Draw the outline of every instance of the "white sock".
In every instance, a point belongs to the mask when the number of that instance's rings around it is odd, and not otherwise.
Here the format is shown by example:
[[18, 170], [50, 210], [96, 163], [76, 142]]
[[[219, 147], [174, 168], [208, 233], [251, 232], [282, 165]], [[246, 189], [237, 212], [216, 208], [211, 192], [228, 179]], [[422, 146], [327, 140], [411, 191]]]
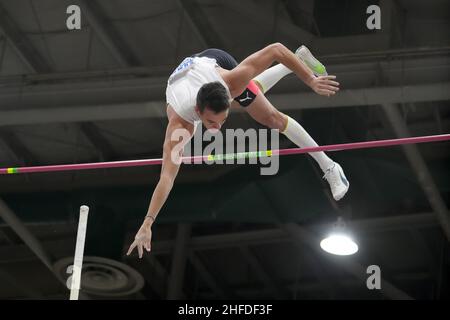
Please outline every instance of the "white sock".
[[278, 64], [266, 70], [254, 78], [253, 80], [257, 82], [260, 86], [263, 92], [264, 93], [265, 93], [271, 89], [274, 85], [284, 77], [289, 74], [293, 72], [282, 64]]
[[[288, 116], [287, 115], [288, 120], [287, 125], [285, 129], [282, 133], [298, 146], [302, 148], [309, 147], [317, 147], [318, 145], [300, 124], [295, 120]], [[313, 153], [309, 153], [316, 161], [319, 165], [322, 171], [325, 172], [329, 167], [333, 165], [334, 161], [327, 156], [324, 152], [315, 152]]]
[[[288, 116], [287, 126], [282, 133], [298, 146], [302, 148], [309, 147], [317, 147], [318, 145], [300, 124], [295, 120]], [[278, 64], [264, 71], [253, 79], [255, 81], [259, 84], [264, 94], [268, 91], [279, 81], [284, 77], [293, 72], [282, 64]], [[309, 153], [316, 161], [319, 165], [322, 171], [325, 172], [329, 167], [333, 165], [334, 161], [327, 156], [324, 152], [315, 152], [313, 153]]]

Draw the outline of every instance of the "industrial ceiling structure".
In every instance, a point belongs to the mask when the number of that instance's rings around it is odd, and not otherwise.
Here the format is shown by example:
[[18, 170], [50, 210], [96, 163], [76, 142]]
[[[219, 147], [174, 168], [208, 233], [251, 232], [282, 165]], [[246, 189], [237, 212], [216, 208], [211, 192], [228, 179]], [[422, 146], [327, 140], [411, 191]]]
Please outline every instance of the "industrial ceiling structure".
[[[259, 176], [259, 165], [183, 165], [172, 194], [153, 228], [153, 250], [142, 259], [125, 254], [144, 216], [160, 170], [159, 166], [0, 176], [0, 299], [67, 299], [66, 269], [74, 252], [79, 208], [83, 203], [91, 207], [86, 244], [86, 266], [83, 299], [441, 299], [450, 297], [450, 166], [450, 145], [445, 142], [337, 152], [330, 155], [342, 164], [352, 185], [347, 197], [336, 204], [314, 163], [305, 155], [281, 157], [278, 175]], [[165, 89], [169, 74], [184, 58], [210, 47], [225, 49], [239, 60], [273, 42], [281, 42], [292, 50], [306, 44], [341, 84], [341, 92], [331, 99], [316, 95], [292, 74], [285, 78], [266, 96], [276, 107], [299, 121], [321, 145], [450, 133], [450, 3], [445, 0], [360, 0], [169, 0], [0, 0], [0, 167], [12, 167], [154, 158], [161, 157], [166, 124]], [[344, 216], [359, 242], [360, 251], [352, 257], [334, 257], [320, 250], [319, 241], [339, 216]], [[225, 128], [261, 127], [242, 110], [233, 110]], [[381, 7], [382, 30], [367, 30], [367, 7], [375, 3]], [[379, 265], [382, 276], [382, 290], [369, 290], [366, 285], [368, 266]], [[75, 4], [81, 8], [81, 30], [67, 30], [67, 7]], [[282, 147], [293, 147], [288, 140], [280, 140]]]

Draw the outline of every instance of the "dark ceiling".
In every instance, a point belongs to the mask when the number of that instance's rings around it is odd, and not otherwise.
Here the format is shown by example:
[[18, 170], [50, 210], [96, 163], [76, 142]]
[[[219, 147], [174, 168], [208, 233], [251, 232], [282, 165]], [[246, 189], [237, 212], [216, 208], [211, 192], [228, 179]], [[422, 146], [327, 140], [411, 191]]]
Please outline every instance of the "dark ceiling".
[[[64, 277], [54, 264], [73, 255], [79, 206], [86, 203], [91, 208], [85, 255], [94, 257], [86, 282], [98, 292], [85, 294], [84, 298], [157, 299], [175, 298], [202, 299], [230, 298], [243, 299], [429, 299], [450, 298], [449, 212], [450, 198], [450, 149], [448, 141], [404, 147], [390, 147], [330, 153], [344, 168], [352, 186], [346, 198], [336, 204], [315, 163], [306, 155], [281, 157], [279, 174], [261, 177], [258, 164], [232, 165], [183, 165], [174, 188], [153, 229], [153, 251], [142, 260], [124, 255], [144, 216], [159, 173], [159, 166], [0, 176], [0, 272], [0, 299], [68, 299], [68, 290], [61, 284]], [[268, 96], [275, 106], [299, 121], [320, 145], [450, 133], [450, 13], [448, 1], [272, 0], [268, 1], [154, 0], [0, 0], [0, 167], [11, 167], [152, 158], [160, 158], [166, 123], [164, 95], [168, 74], [184, 57], [212, 46], [224, 49], [241, 59], [272, 42], [280, 42], [293, 50], [305, 43], [341, 82], [341, 92], [331, 99], [317, 97], [292, 75], [281, 81]], [[354, 257], [336, 258], [322, 252], [318, 243], [339, 215], [347, 219], [361, 249]], [[379, 32], [365, 29], [366, 6], [377, 3], [381, 6], [383, 27]], [[120, 288], [119, 268], [94, 258], [107, 258], [134, 268], [140, 276], [122, 267], [127, 281], [140, 284], [135, 291]], [[367, 266], [380, 265], [384, 284], [382, 291], [366, 289]], [[81, 6], [82, 29], [66, 30], [66, 8], [73, 3]], [[241, 110], [234, 110], [225, 128], [261, 127]], [[283, 148], [294, 147], [284, 138], [279, 142]]]

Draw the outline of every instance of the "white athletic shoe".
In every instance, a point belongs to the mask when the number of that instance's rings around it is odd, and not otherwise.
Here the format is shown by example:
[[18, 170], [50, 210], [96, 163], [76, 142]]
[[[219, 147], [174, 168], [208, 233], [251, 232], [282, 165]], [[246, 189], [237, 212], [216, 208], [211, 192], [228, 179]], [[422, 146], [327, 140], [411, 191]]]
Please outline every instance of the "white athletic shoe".
[[328, 75], [325, 66], [318, 60], [314, 57], [310, 51], [306, 46], [302, 45], [296, 50], [295, 54], [298, 56], [300, 60], [304, 62], [309, 69], [317, 76], [324, 76]]
[[332, 166], [326, 170], [323, 178], [327, 180], [330, 186], [333, 197], [336, 201], [342, 199], [347, 192], [349, 188], [349, 182], [346, 177], [341, 167], [338, 163], [334, 162]]

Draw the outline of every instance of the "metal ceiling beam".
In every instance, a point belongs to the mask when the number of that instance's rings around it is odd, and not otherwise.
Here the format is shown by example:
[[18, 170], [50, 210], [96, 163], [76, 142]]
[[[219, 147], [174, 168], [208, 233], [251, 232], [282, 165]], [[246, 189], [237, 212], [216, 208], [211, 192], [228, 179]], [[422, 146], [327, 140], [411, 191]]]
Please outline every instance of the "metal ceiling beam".
[[316, 33], [319, 31], [316, 24], [314, 16], [314, 12], [315, 0], [305, 0], [301, 1], [289, 0], [282, 0], [282, 11], [285, 16], [289, 17], [292, 23], [303, 29], [308, 32], [310, 32], [315, 29]]
[[141, 273], [145, 280], [150, 286], [160, 299], [165, 299], [167, 292], [167, 282], [168, 276], [166, 270], [158, 260], [158, 258], [154, 255], [145, 254], [142, 260], [136, 257], [132, 257], [126, 256], [125, 258], [126, 262], [134, 268], [140, 273]]
[[7, 41], [6, 36], [5, 38], [3, 34], [0, 34], [0, 72], [4, 71], [3, 70], [4, 63], [6, 50], [7, 46]]
[[[70, 73], [0, 77], [0, 105], [2, 109], [11, 110], [39, 108], [61, 108], [68, 105], [75, 106], [104, 105], [148, 101], [162, 101], [169, 70], [156, 72], [153, 68], [129, 68], [116, 71]], [[336, 100], [352, 98], [342, 96], [344, 90], [356, 90], [355, 95], [363, 105], [366, 100], [358, 93], [368, 89], [383, 89], [383, 87], [373, 85], [378, 78], [378, 66], [380, 61], [385, 70], [385, 77], [389, 79], [389, 88], [397, 89], [407, 97], [409, 87], [415, 89], [416, 85], [422, 86], [442, 83], [448, 86], [448, 74], [450, 70], [450, 65], [446, 57], [450, 52], [450, 47], [443, 47], [430, 50], [400, 50], [378, 51], [369, 56], [335, 55], [327, 57], [327, 67], [338, 75], [338, 79], [345, 85], [340, 93], [332, 98], [317, 97], [318, 103], [327, 101], [326, 106], [333, 107]], [[302, 98], [315, 95], [298, 80], [295, 76], [291, 74], [280, 82], [268, 98], [276, 97], [276, 88], [282, 88], [284, 92], [291, 92], [300, 93]], [[433, 92], [424, 99], [417, 98], [420, 101], [433, 101]], [[384, 94], [382, 90], [374, 95]], [[349, 61], [342, 63], [347, 56]], [[435, 81], [427, 84], [423, 81]], [[297, 108], [296, 103], [290, 108]], [[369, 91], [369, 99], [373, 97]]]
[[[436, 128], [436, 122], [432, 120], [428, 120], [422, 119], [409, 123], [408, 126], [409, 129], [413, 135], [418, 135], [439, 134], [443, 134], [447, 133], [448, 128], [450, 128], [450, 118], [446, 119], [442, 119], [441, 124], [441, 128]], [[372, 134], [380, 139], [384, 139], [384, 137], [392, 137], [391, 129], [387, 130], [386, 126], [381, 126], [379, 127], [371, 128], [369, 129]], [[442, 150], [444, 155], [448, 150]]]
[[[152, 183], [157, 183], [160, 173], [160, 167], [156, 166], [151, 166], [144, 168], [135, 168], [112, 170], [105, 175], [104, 170], [88, 170], [78, 172], [75, 179], [72, 172], [68, 172], [59, 174], [57, 179], [52, 175], [51, 177], [47, 176], [2, 176], [0, 179], [0, 194], [18, 194], [32, 192], [72, 191], [89, 188], [98, 187], [116, 187], [119, 185], [122, 187], [128, 187], [147, 186]], [[221, 166], [213, 171], [209, 168], [199, 169], [201, 168], [190, 168], [186, 167], [181, 176], [177, 180], [177, 185], [195, 182], [198, 183], [209, 183], [235, 170], [236, 166]], [[150, 157], [159, 158], [161, 154], [157, 153]], [[143, 158], [141, 155], [134, 158]], [[145, 158], [149, 158], [148, 154]], [[25, 177], [29, 177], [28, 181]]]
[[[409, 163], [417, 177], [418, 181], [426, 196], [432, 208], [436, 214], [437, 218], [448, 241], [450, 241], [450, 214], [446, 204], [440, 193], [438, 188], [435, 183], [427, 165], [424, 159], [421, 155], [417, 145], [404, 145], [402, 148]], [[401, 115], [396, 105], [391, 103], [387, 103], [382, 105], [384, 111], [390, 124], [392, 129], [398, 138], [409, 137], [411, 136], [408, 128]]]
[[[195, 250], [214, 249], [226, 247], [235, 247], [237, 242], [244, 245], [254, 245], [280, 241], [291, 242], [290, 238], [281, 230], [272, 230], [277, 232], [276, 233], [270, 231], [264, 231], [246, 232], [233, 234], [193, 237], [189, 245], [192, 254]], [[385, 225], [391, 230], [397, 230], [409, 228], [425, 228], [435, 221], [433, 215], [427, 214], [415, 215], [409, 218], [401, 216], [397, 217], [370, 219], [359, 221], [354, 221], [355, 224], [364, 228], [356, 231], [360, 232], [371, 232], [380, 231], [379, 228]], [[17, 262], [21, 261], [23, 262], [37, 259], [33, 256], [30, 256], [29, 250], [24, 250], [26, 246], [20, 245], [12, 246], [0, 247], [0, 263]], [[42, 243], [53, 253], [62, 248], [66, 248], [65, 250], [73, 245], [73, 239], [68, 239], [64, 241], [56, 240]], [[160, 242], [154, 242], [153, 247], [152, 256], [156, 254], [161, 254]], [[165, 253], [169, 255], [173, 248], [173, 243], [169, 243], [166, 247]], [[311, 229], [318, 230], [322, 230], [325, 225], [317, 225]], [[272, 236], [280, 233], [284, 238], [280, 239]], [[65, 253], [61, 252], [57, 255], [66, 255], [71, 253]], [[351, 229], [356, 229], [352, 224]], [[211, 242], [216, 242], [212, 247]], [[391, 290], [388, 284], [387, 290]]]
[[443, 238], [439, 245], [438, 252], [439, 252], [438, 269], [437, 276], [435, 280], [436, 285], [434, 289], [434, 295], [433, 295], [435, 299], [439, 299], [442, 297], [442, 293], [446, 286], [445, 285], [446, 281], [448, 284], [448, 279], [449, 275], [448, 270], [448, 266], [450, 263], [448, 260], [449, 252], [449, 245], [447, 241]]
[[[440, 254], [439, 250], [435, 250], [435, 249], [431, 247], [424, 235], [421, 231], [412, 228], [409, 232], [413, 240], [413, 244], [419, 249], [422, 255], [425, 259], [429, 269], [430, 274], [435, 276], [432, 278], [438, 278], [439, 270], [440, 267], [438, 254]], [[431, 294], [429, 299], [433, 299], [433, 294]]]
[[[66, 288], [66, 284], [59, 276], [56, 272], [53, 267], [53, 258], [50, 253], [50, 252], [46, 250], [40, 240], [36, 238], [20, 220], [17, 216], [0, 197], [0, 218], [4, 220], [16, 233], [22, 240], [26, 245], [35, 255], [48, 269], [55, 278], [60, 285]], [[86, 296], [82, 293], [80, 293], [80, 299], [86, 299]]]
[[[362, 52], [340, 53], [318, 54], [317, 57], [325, 62], [329, 68], [335, 69], [342, 66], [339, 75], [350, 73], [358, 75], [359, 67], [352, 69], [352, 65], [366, 63], [378, 63], [382, 60], [398, 61], [401, 65], [396, 67], [393, 71], [401, 71], [406, 78], [408, 76], [407, 72], [414, 70], [420, 65], [420, 69], [426, 68], [434, 66], [437, 72], [444, 77], [448, 74], [445, 67], [448, 63], [447, 57], [450, 52], [450, 46], [436, 46], [434, 47], [410, 47], [402, 49], [388, 49], [366, 50]], [[97, 80], [105, 79], [109, 81], [113, 77], [118, 80], [122, 77], [129, 78], [134, 77], [145, 78], [149, 80], [153, 79], [158, 83], [164, 87], [167, 79], [175, 66], [140, 66], [138, 67], [130, 67], [100, 70], [70, 71], [66, 72], [35, 74], [7, 75], [0, 76], [0, 84], [9, 86], [14, 85], [22, 86], [27, 83], [38, 84], [42, 82], [50, 81], [55, 82], [68, 80], [72, 83], [82, 83], [86, 84], [86, 80]], [[108, 84], [115, 86], [116, 82]], [[391, 69], [384, 71], [386, 72], [392, 71]], [[352, 38], [348, 41], [352, 42]]]
[[168, 300], [175, 300], [182, 299], [183, 286], [184, 282], [184, 277], [188, 255], [188, 250], [191, 234], [191, 225], [182, 223], [177, 225], [177, 232], [174, 249], [172, 256], [172, 261], [171, 270], [169, 278], [167, 297]]
[[[310, 92], [286, 94], [273, 94], [268, 96], [271, 102], [281, 111], [312, 109], [332, 107], [341, 107], [377, 105], [405, 102], [416, 102], [446, 100], [450, 100], [450, 82], [411, 85], [405, 86], [379, 87], [341, 90], [339, 94], [332, 98], [326, 98]], [[136, 119], [165, 117], [165, 101], [152, 101], [150, 102], [136, 102], [102, 105], [84, 105], [64, 106], [16, 110], [0, 111], [0, 126], [43, 124], [66, 122], [83, 122], [90, 121]], [[232, 112], [245, 112], [238, 109]]]
[[340, 90], [339, 94], [330, 99], [325, 99], [321, 96], [311, 93], [275, 94], [269, 95], [269, 100], [281, 110], [315, 109], [319, 108], [334, 107], [367, 106], [381, 104], [377, 101], [386, 101], [382, 103], [393, 103], [397, 101], [414, 102], [445, 100], [450, 99], [450, 90], [448, 90], [450, 83], [446, 82], [430, 84], [381, 87], [376, 87], [356, 89], [346, 89]]
[[[307, 294], [312, 294], [320, 292], [322, 288], [320, 284], [316, 282], [306, 280], [298, 283], [288, 282], [283, 285], [286, 289], [293, 292], [298, 291]], [[400, 276], [394, 276], [395, 279], [399, 281], [420, 281], [429, 280], [430, 276], [426, 273], [420, 272], [415, 272], [413, 273], [404, 273]], [[343, 279], [338, 279], [338, 285], [345, 289], [353, 289], [361, 288], [361, 283], [350, 276]], [[242, 294], [246, 293], [248, 295], [260, 294], [261, 289], [257, 288], [251, 288], [245, 289], [237, 287], [233, 287], [237, 294]], [[357, 296], [353, 298], [360, 299], [364, 297]], [[367, 297], [371, 296], [370, 292]], [[313, 298], [316, 298], [315, 294]]]
[[204, 32], [201, 28], [201, 26], [197, 24], [194, 20], [193, 16], [186, 10], [186, 6], [182, 3], [186, 0], [175, 0], [176, 3], [178, 7], [182, 10], [184, 17], [186, 17], [189, 24], [194, 31], [197, 35], [201, 43], [201, 47], [205, 49], [209, 47], [208, 40], [205, 36]]
[[155, 288], [162, 300], [166, 297], [167, 291], [167, 283], [168, 275], [166, 270], [163, 266], [159, 261], [156, 256], [147, 254], [144, 258], [154, 271], [154, 276], [156, 276], [155, 282], [157, 280], [162, 280], [162, 283], [157, 284]]
[[123, 67], [132, 66], [136, 66], [141, 64], [138, 58], [130, 49], [124, 40], [120, 36], [120, 32], [116, 29], [112, 23], [107, 21], [106, 17], [100, 5], [94, 0], [78, 0], [81, 7], [81, 10], [96, 34], [118, 63]]
[[[18, 111], [4, 111], [0, 112], [0, 126], [16, 125], [23, 124], [42, 124], [66, 122], [82, 122], [108, 120], [141, 119], [142, 118], [160, 118], [165, 116], [165, 104], [162, 100], [157, 102], [127, 103], [122, 104], [106, 105], [78, 106], [74, 106], [58, 108], [44, 109], [33, 109]], [[18, 116], [23, 116], [22, 120], [19, 120]]]
[[[300, 250], [305, 244], [313, 250], [317, 250], [320, 239], [306, 229], [294, 223], [279, 224], [280, 226], [292, 239], [294, 239]], [[331, 263], [337, 265], [350, 274], [351, 274], [364, 283], [367, 281], [367, 276], [366, 269], [361, 265], [350, 258], [344, 260], [335, 258], [328, 255], [322, 255], [322, 257]], [[382, 287], [380, 290], [383, 294], [391, 299], [408, 300], [413, 300], [413, 298], [403, 291], [385, 279], [381, 278]]]
[[48, 73], [52, 71], [50, 66], [40, 54], [27, 37], [20, 29], [7, 12], [0, 4], [0, 32], [4, 34], [10, 45], [21, 59], [24, 64], [29, 68], [31, 72], [38, 73]]
[[[17, 246], [0, 247], [0, 259], [1, 259], [0, 263], [7, 263], [3, 259], [8, 256], [9, 253], [13, 253], [15, 257], [14, 262], [19, 262], [34, 261], [37, 257], [29, 255], [29, 250], [25, 250], [24, 245], [15, 245]], [[431, 278], [428, 273], [409, 274], [401, 272], [402, 275], [392, 277], [397, 281], [418, 281]], [[73, 239], [61, 241], [55, 240], [44, 242], [42, 243], [47, 247], [57, 249], [59, 250], [64, 247], [66, 248], [73, 243]], [[298, 284], [302, 291], [321, 291], [323, 288], [318, 282], [303, 281]], [[348, 280], [338, 279], [338, 285], [346, 287], [351, 286], [362, 286], [359, 282], [349, 278]], [[280, 284], [284, 288], [288, 288], [295, 289], [297, 286], [293, 284], [289, 286], [285, 284]], [[154, 253], [151, 255], [145, 255], [150, 259], [154, 259]], [[129, 257], [126, 259], [133, 259], [135, 258]], [[238, 294], [241, 292], [237, 291], [235, 292]], [[239, 238], [234, 241], [238, 242]], [[143, 262], [139, 260], [139, 264]], [[160, 275], [155, 276], [159, 277]]]
[[0, 139], [2, 139], [5, 144], [9, 149], [16, 159], [24, 165], [35, 165], [39, 163], [37, 158], [14, 132], [0, 128]]
[[[334, 281], [330, 281], [326, 279], [326, 268], [323, 264], [321, 257], [314, 252], [311, 248], [303, 247], [302, 251], [304, 259], [307, 261], [308, 265], [311, 269], [318, 283], [322, 285], [324, 291], [328, 296], [331, 300], [335, 297], [335, 285]], [[335, 212], [339, 213], [339, 207], [336, 203], [331, 197], [325, 185], [321, 185], [323, 186], [322, 191]], [[257, 185], [259, 190], [264, 198], [271, 199], [271, 194], [264, 185], [259, 183]], [[319, 181], [321, 180], [322, 176], [313, 160], [308, 159], [313, 171], [317, 176]], [[273, 201], [269, 201], [272, 212], [277, 212], [278, 209], [275, 205]]]
[[3, 243], [3, 239], [7, 241], [6, 242], [9, 244], [13, 244], [11, 245], [15, 244], [15, 240], [14, 242], [5, 232], [5, 230], [0, 229], [0, 240], [1, 238]]
[[316, 252], [310, 248], [302, 247], [302, 252], [304, 252], [304, 257], [307, 262], [310, 269], [313, 273], [317, 281], [321, 286], [323, 291], [328, 295], [328, 299], [339, 299], [338, 293], [340, 288], [339, 281], [329, 276], [332, 266], [326, 265], [326, 261]]
[[[294, 223], [281, 223], [277, 223], [278, 228], [284, 231], [292, 240], [294, 244], [299, 250], [299, 252], [304, 252], [304, 248], [305, 246], [314, 252], [317, 252], [319, 257], [324, 260], [326, 260], [332, 265], [338, 265], [345, 271], [365, 283], [367, 279], [366, 269], [350, 257], [344, 260], [338, 259], [334, 256], [327, 254], [320, 250], [319, 244], [321, 239], [314, 233], [306, 228]], [[381, 277], [381, 281], [383, 284], [381, 292], [391, 299], [402, 299], [410, 300], [412, 298], [389, 282]], [[262, 189], [262, 193], [270, 202], [274, 213], [288, 209], [288, 205], [275, 197], [263, 187]]]
[[436, 126], [438, 130], [438, 132], [442, 134], [444, 132], [443, 128], [449, 128], [450, 126], [449, 122], [445, 123], [445, 122], [442, 118], [440, 110], [439, 111], [439, 106], [435, 104], [432, 105], [433, 111], [433, 115], [435, 119], [437, 125]]
[[189, 254], [189, 260], [196, 270], [197, 270], [198, 274], [209, 287], [215, 293], [216, 297], [223, 299], [229, 298], [232, 294], [226, 291], [220, 284], [204, 264], [195, 252], [191, 251]]
[[177, 4], [184, 12], [195, 31], [200, 37], [203, 44], [205, 48], [215, 48], [226, 49], [225, 41], [221, 35], [215, 32], [215, 26], [211, 23], [207, 14], [205, 14], [204, 10], [200, 4], [195, 0], [175, 0]]
[[[332, 279], [328, 279], [326, 275], [327, 275], [329, 267], [324, 264], [324, 259], [313, 250], [310, 248], [303, 248], [302, 250], [305, 252], [304, 257], [308, 263], [315, 276], [317, 280], [322, 286], [324, 292], [328, 295], [329, 299], [337, 299], [336, 294], [338, 286], [339, 286], [337, 282]], [[328, 190], [328, 186], [322, 180], [322, 192], [330, 205], [334, 210], [336, 216], [341, 216], [341, 210], [339, 206], [336, 202], [332, 197]], [[322, 179], [322, 173], [315, 162], [311, 158], [307, 158], [309, 163], [318, 180], [321, 181]], [[262, 188], [260, 189], [264, 192], [267, 192]], [[268, 193], [267, 196], [271, 196]]]
[[272, 297], [276, 299], [280, 299], [284, 300], [288, 298], [288, 294], [280, 287], [272, 277], [265, 269], [261, 264], [259, 260], [249, 247], [242, 245], [238, 247], [241, 254], [254, 271], [256, 275], [264, 284], [270, 291], [272, 295]]
[[100, 132], [99, 128], [95, 124], [88, 122], [84, 123], [80, 123], [79, 128], [88, 139], [95, 148], [99, 154], [100, 161], [107, 161], [116, 158], [117, 155], [114, 149], [110, 143]]
[[[290, 238], [280, 229], [268, 229], [261, 231], [252, 231], [203, 236], [198, 236], [191, 238], [189, 246], [190, 250], [208, 250], [231, 247], [236, 247], [236, 243], [249, 246], [252, 245], [259, 245], [271, 243], [277, 243], [290, 242]], [[402, 215], [391, 217], [375, 218], [349, 221], [347, 226], [356, 232], [366, 233], [377, 232], [386, 232], [402, 230], [413, 228], [419, 229], [424, 228], [437, 227], [438, 223], [433, 213], [423, 213], [421, 214]], [[152, 252], [155, 254], [168, 254], [173, 248], [173, 241], [159, 241], [152, 244]], [[317, 233], [323, 232], [332, 228], [332, 224], [317, 224], [307, 228]]]
[[28, 229], [20, 220], [17, 216], [0, 197], [0, 217], [11, 227], [24, 242], [36, 255], [44, 264], [47, 268], [53, 272], [53, 263], [50, 255], [44, 248], [40, 242]]
[[[168, 286], [167, 287], [169, 276], [165, 268], [156, 256], [151, 254], [144, 254], [143, 260], [147, 263], [143, 265], [142, 260], [136, 257], [137, 259], [134, 259], [135, 257], [126, 257], [127, 261], [130, 261], [137, 270], [142, 273], [145, 278], [150, 284], [150, 285], [157, 295], [162, 299], [166, 299]], [[181, 299], [186, 299], [186, 295], [182, 290], [181, 295]]]
[[16, 243], [21, 243], [21, 239], [17, 235], [6, 223], [5, 226], [6, 227], [1, 227], [0, 230], [0, 235], [6, 240], [8, 244], [13, 245], [18, 244]]
[[[272, 243], [280, 243], [291, 242], [291, 239], [280, 229], [273, 228], [263, 230], [238, 232], [212, 235], [192, 237], [189, 242], [189, 252], [227, 248], [232, 248], [240, 244], [248, 246], [254, 246]], [[356, 232], [371, 234], [382, 232], [390, 232], [403, 230], [435, 228], [439, 226], [438, 222], [434, 213], [420, 213], [416, 214], [403, 215], [347, 221], [348, 227]], [[0, 246], [0, 263], [34, 260], [36, 256], [31, 256], [26, 246], [22, 245], [10, 245], [6, 246]], [[55, 256], [63, 256], [68, 253], [61, 248], [73, 247], [74, 239], [62, 239], [60, 240], [42, 241], [42, 245]], [[158, 255], [163, 254], [169, 254], [173, 252], [174, 244], [173, 240], [159, 240], [152, 243], [152, 254]], [[317, 234], [329, 230], [332, 226], [331, 222], [324, 224], [317, 224], [311, 225], [308, 229]], [[134, 230], [126, 238], [123, 252], [128, 251], [128, 245], [135, 236]]]
[[393, 34], [396, 26], [395, 7], [396, 6], [395, 1], [389, 0], [380, 0], [379, 7], [380, 7], [381, 23], [381, 30], [379, 30], [380, 33], [385, 34], [388, 38], [387, 37], [388, 46], [391, 47], [392, 43]]
[[251, 1], [242, 2], [236, 1], [227, 1], [221, 0], [220, 3], [225, 7], [234, 11], [246, 19], [250, 20], [261, 26], [267, 26], [276, 23], [276, 31], [280, 34], [299, 46], [302, 44], [310, 44], [314, 37], [311, 33], [284, 19], [275, 17], [272, 10], [261, 10], [261, 6], [257, 2]]
[[374, 51], [383, 51], [389, 49], [389, 35], [380, 33], [380, 34], [375, 33], [371, 35], [367, 34], [347, 36], [340, 36], [325, 38], [315, 38], [309, 47], [312, 52], [317, 52], [324, 55], [327, 54], [342, 54], [359, 53]]

